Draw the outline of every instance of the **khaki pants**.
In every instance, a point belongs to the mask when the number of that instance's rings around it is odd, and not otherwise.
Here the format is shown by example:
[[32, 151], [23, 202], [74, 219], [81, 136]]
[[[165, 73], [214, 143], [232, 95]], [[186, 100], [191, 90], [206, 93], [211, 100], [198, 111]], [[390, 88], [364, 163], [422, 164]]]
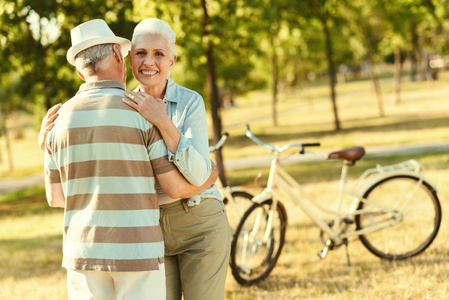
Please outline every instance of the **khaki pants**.
[[73, 300], [141, 300], [153, 299], [158, 300], [166, 300], [165, 277], [165, 271], [164, 264], [159, 264], [159, 270], [152, 271], [132, 272], [77, 271], [67, 269], [67, 277], [68, 299]]
[[186, 200], [179, 201], [161, 206], [161, 224], [163, 232], [165, 245], [165, 256], [167, 300], [180, 300], [182, 295], [185, 300], [219, 300], [225, 298], [225, 284], [230, 252], [230, 228], [222, 201], [212, 198], [206, 198], [197, 206], [188, 207]]

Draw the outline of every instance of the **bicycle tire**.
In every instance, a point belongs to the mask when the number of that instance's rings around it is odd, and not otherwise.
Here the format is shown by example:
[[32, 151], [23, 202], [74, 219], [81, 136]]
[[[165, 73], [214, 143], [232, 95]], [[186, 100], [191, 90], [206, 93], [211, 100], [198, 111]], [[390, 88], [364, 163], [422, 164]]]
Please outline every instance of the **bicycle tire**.
[[[392, 226], [380, 230], [367, 233], [359, 236], [362, 243], [371, 253], [381, 258], [389, 260], [402, 260], [420, 254], [429, 247], [436, 237], [440, 227], [442, 214], [440, 202], [436, 192], [430, 184], [425, 181], [418, 185], [420, 178], [412, 175], [395, 175], [384, 179], [371, 186], [365, 193], [363, 197], [371, 201], [378, 203], [395, 211], [399, 211], [399, 204], [404, 205], [402, 221]], [[375, 211], [373, 206], [361, 201], [357, 209], [368, 209], [373, 208], [374, 212], [364, 213], [355, 216], [356, 227], [358, 231], [368, 226], [374, 222], [378, 222], [388, 214], [379, 210]], [[391, 201], [395, 195], [401, 195], [396, 202]], [[399, 203], [401, 199], [409, 199], [407, 205], [402, 201]], [[416, 193], [411, 194], [412, 188], [416, 188]]]
[[235, 191], [231, 193], [231, 194], [234, 199], [232, 202], [228, 199], [224, 197], [223, 201], [226, 206], [226, 211], [229, 223], [232, 231], [236, 228], [244, 213], [252, 204], [253, 195], [247, 192], [241, 191]]
[[[264, 242], [263, 237], [265, 233], [270, 209], [273, 202], [270, 198], [259, 204], [255, 203], [245, 212], [234, 233], [231, 244], [230, 265], [233, 276], [239, 284], [248, 286], [258, 283], [267, 277], [271, 272], [275, 266], [280, 255], [284, 244], [287, 224], [287, 216], [286, 211], [282, 203], [278, 201], [272, 224], [273, 226], [268, 241]], [[255, 230], [254, 223], [258, 213], [262, 215], [260, 228]], [[247, 256], [251, 256], [248, 261]]]

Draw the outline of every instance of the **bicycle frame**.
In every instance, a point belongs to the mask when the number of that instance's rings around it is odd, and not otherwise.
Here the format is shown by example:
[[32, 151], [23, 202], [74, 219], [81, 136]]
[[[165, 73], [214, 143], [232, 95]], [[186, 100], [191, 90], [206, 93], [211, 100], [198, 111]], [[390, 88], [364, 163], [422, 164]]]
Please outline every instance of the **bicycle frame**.
[[[288, 145], [281, 148], [275, 147], [269, 149], [275, 152], [271, 163], [267, 186], [262, 193], [253, 198], [253, 202], [261, 203], [266, 200], [272, 199], [273, 203], [270, 212], [267, 229], [265, 235], [264, 241], [268, 240], [271, 229], [272, 220], [273, 216], [272, 212], [276, 211], [277, 200], [277, 194], [275, 190], [277, 188], [288, 194], [293, 201], [312, 219], [315, 224], [329, 236], [331, 240], [337, 243], [349, 237], [355, 236], [378, 230], [392, 226], [402, 221], [402, 211], [408, 202], [406, 201], [400, 210], [392, 210], [362, 197], [368, 189], [378, 182], [389, 176], [402, 175], [418, 176], [419, 180], [414, 188], [413, 194], [424, 180], [429, 183], [421, 174], [424, 168], [416, 161], [412, 160], [393, 165], [383, 167], [379, 165], [375, 168], [366, 170], [360, 177], [351, 189], [346, 189], [346, 183], [349, 166], [348, 162], [344, 161], [342, 169], [337, 197], [337, 209], [333, 210], [320, 206], [317, 201], [303, 189], [299, 183], [293, 178], [279, 165], [278, 158], [280, 153], [286, 149], [296, 145]], [[363, 229], [343, 232], [340, 225], [343, 218], [352, 218], [356, 215], [368, 212], [373, 210], [373, 208], [365, 209], [356, 209], [360, 201], [368, 203], [373, 207], [386, 214], [385, 218], [374, 223]], [[325, 221], [307, 204], [305, 200], [297, 194], [302, 193], [309, 201], [321, 210], [336, 215], [334, 222], [330, 225]], [[344, 195], [349, 195], [354, 197], [350, 210], [346, 212], [341, 211]], [[256, 142], [267, 148], [268, 145], [263, 143], [256, 138]], [[430, 183], [435, 190], [435, 186]]]

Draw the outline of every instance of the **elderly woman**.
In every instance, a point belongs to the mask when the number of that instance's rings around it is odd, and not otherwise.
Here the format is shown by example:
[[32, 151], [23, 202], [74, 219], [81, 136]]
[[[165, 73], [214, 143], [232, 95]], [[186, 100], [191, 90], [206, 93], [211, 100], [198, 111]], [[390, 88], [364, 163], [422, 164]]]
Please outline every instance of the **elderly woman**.
[[[202, 97], [197, 93], [179, 85], [168, 77], [177, 59], [174, 51], [176, 35], [169, 25], [159, 19], [151, 18], [142, 21], [135, 27], [132, 39], [132, 48], [129, 54], [129, 59], [133, 74], [140, 84], [135, 91], [126, 91], [124, 102], [138, 111], [159, 129], [170, 152], [169, 157], [188, 181], [196, 185], [202, 185], [210, 175], [211, 165], [208, 149], [208, 140], [205, 107]], [[201, 193], [194, 199], [172, 199], [159, 190], [159, 198], [161, 210], [161, 225], [164, 233], [167, 288], [167, 299], [181, 299], [182, 294], [185, 300], [210, 299], [224, 299], [225, 284], [230, 244], [230, 230], [221, 196], [214, 184]]]
[[[169, 158], [190, 183], [199, 186], [206, 182], [212, 171], [212, 163], [209, 156], [206, 115], [203, 99], [198, 93], [176, 84], [169, 76], [176, 60], [175, 49], [176, 35], [169, 25], [159, 19], [152, 18], [141, 21], [135, 28], [132, 39], [132, 47], [129, 53], [129, 59], [133, 74], [140, 84], [134, 91], [126, 90], [123, 101], [141, 113], [145, 118], [159, 129], [169, 150]], [[192, 199], [172, 199], [157, 185], [161, 214], [160, 220], [164, 235], [167, 299], [180, 300], [183, 296], [185, 300], [210, 299], [224, 299], [226, 277], [230, 246], [230, 229], [221, 196], [214, 184]], [[51, 129], [58, 107], [48, 112], [41, 132]], [[41, 133], [40, 140], [46, 135]]]

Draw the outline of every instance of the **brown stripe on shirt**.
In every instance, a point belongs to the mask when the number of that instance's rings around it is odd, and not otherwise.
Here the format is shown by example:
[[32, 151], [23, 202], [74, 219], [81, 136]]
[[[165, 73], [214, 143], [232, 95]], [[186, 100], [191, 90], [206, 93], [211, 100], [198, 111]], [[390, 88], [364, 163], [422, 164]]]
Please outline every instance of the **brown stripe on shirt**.
[[[66, 148], [69, 144], [70, 146], [94, 143], [115, 143], [119, 142], [121, 143], [141, 145], [145, 143], [145, 139], [144, 138], [148, 133], [137, 128], [120, 126], [99, 126], [95, 127], [89, 127], [71, 128], [66, 130], [58, 131], [55, 135], [59, 145], [54, 145], [57, 149], [52, 149], [53, 153], [59, 150]], [[136, 130], [140, 131], [141, 134], [136, 134]], [[57, 137], [61, 135], [61, 139]]]
[[[154, 142], [158, 141], [162, 139], [162, 136], [159, 130], [156, 126], [152, 126], [146, 133], [146, 141], [150, 141]], [[149, 145], [148, 144], [144, 145], [148, 148]], [[164, 143], [165, 145], [165, 142]]]
[[153, 270], [159, 270], [159, 264], [164, 263], [164, 257], [149, 259], [131, 259], [127, 260], [117, 259], [99, 259], [77, 258], [75, 264], [70, 257], [63, 256], [63, 267], [74, 270], [106, 271], [113, 272], [118, 272], [123, 271], [125, 265], [128, 273], [130, 271], [135, 272]]
[[151, 160], [151, 163], [153, 167], [153, 170], [156, 175], [161, 174], [177, 169], [175, 165], [171, 162], [168, 160], [167, 156], [164, 156], [159, 158]]
[[[74, 242], [105, 243], [152, 243], [159, 242], [163, 240], [162, 232], [158, 224], [157, 226], [127, 227], [64, 227], [64, 241]], [[70, 236], [73, 237], [78, 237], [82, 240], [71, 240], [67, 239], [67, 233], [69, 229], [71, 231]]]
[[145, 194], [139, 193], [141, 194], [79, 194], [67, 197], [66, 211], [76, 210], [80, 210], [84, 209], [93, 203], [95, 207], [91, 207], [92, 210], [132, 210], [153, 209], [157, 209], [159, 208], [156, 194]]
[[71, 111], [88, 111], [108, 109], [118, 109], [131, 111], [136, 110], [122, 102], [122, 98], [125, 98], [125, 95], [122, 96], [110, 94], [99, 97], [87, 97], [78, 96], [75, 100], [77, 101], [67, 101], [64, 105], [64, 109], [67, 109]]
[[63, 182], [68, 180], [84, 178], [95, 176], [98, 177], [109, 177], [113, 176], [122, 177], [154, 177], [152, 166], [149, 161], [139, 161], [117, 160], [96, 160], [94, 161], [85, 161], [73, 163], [66, 166], [61, 166], [60, 170]]
[[53, 183], [61, 183], [61, 179], [59, 170], [49, 169], [46, 168], [45, 170], [45, 174], [46, 180], [47, 182], [52, 184]]

